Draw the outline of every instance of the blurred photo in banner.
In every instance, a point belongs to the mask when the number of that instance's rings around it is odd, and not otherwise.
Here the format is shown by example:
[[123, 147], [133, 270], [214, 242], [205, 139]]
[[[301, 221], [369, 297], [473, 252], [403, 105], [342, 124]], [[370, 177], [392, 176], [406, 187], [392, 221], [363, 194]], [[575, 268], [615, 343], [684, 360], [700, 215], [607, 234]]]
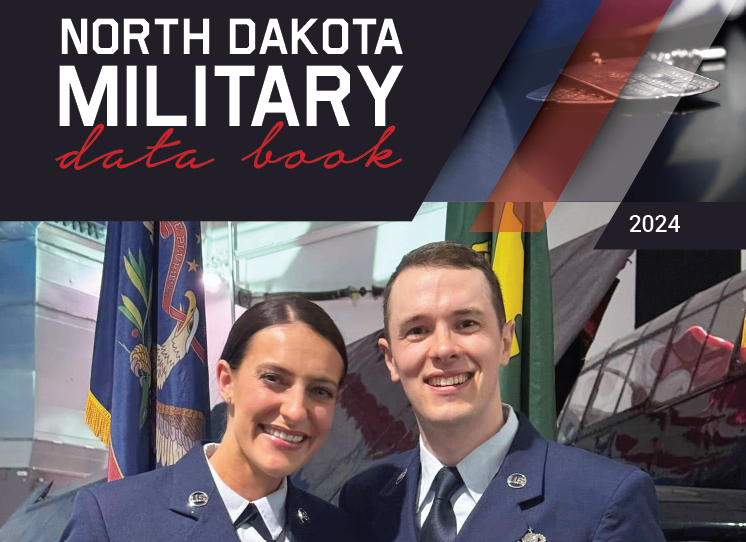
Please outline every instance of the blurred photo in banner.
[[90, 386], [86, 407], [86, 423], [109, 448], [108, 479], [113, 480], [174, 464], [199, 440], [207, 435], [209, 419], [209, 395], [201, 248], [200, 222], [109, 222], [92, 362]]
[[[467, 203], [448, 203], [446, 223], [446, 239], [464, 244], [485, 255], [500, 281], [506, 309], [506, 320], [515, 320], [516, 324], [510, 363], [500, 371], [500, 385], [503, 401], [526, 415], [537, 430], [546, 438], [552, 440], [556, 439], [556, 410], [555, 399], [551, 276], [545, 215], [542, 203]], [[540, 222], [545, 225], [538, 231], [530, 232], [531, 225]], [[469, 230], [484, 230], [476, 233]]]

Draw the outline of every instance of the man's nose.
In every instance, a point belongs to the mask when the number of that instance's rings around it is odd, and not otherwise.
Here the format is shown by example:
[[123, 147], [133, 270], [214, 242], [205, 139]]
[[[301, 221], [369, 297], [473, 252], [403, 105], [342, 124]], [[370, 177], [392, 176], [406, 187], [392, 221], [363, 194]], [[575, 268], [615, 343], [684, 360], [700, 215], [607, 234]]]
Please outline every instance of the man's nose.
[[298, 424], [302, 422], [307, 418], [306, 399], [305, 389], [301, 386], [296, 385], [286, 391], [283, 395], [283, 400], [280, 409], [280, 414], [287, 420], [289, 424]]
[[444, 325], [436, 327], [432, 337], [433, 341], [431, 351], [431, 355], [434, 359], [438, 359], [442, 361], [446, 361], [454, 359], [458, 357], [458, 348], [457, 339], [450, 328]]

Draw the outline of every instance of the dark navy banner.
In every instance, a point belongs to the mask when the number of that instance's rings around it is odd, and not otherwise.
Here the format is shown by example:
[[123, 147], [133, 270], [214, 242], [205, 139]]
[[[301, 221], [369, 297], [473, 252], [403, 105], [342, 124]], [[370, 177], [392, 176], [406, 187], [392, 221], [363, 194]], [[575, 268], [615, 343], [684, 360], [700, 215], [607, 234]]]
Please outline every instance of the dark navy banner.
[[[147, 218], [169, 206], [202, 219], [305, 220], [401, 220], [413, 217], [528, 19], [537, 1], [422, 5], [388, 0], [371, 4], [335, 1], [320, 3], [297, 2], [240, 4], [209, 1], [195, 8], [182, 2], [54, 3], [39, 11], [28, 3], [14, 4], [7, 31], [14, 48], [8, 50], [9, 73], [6, 130], [16, 142], [7, 164], [14, 179], [33, 179], [33, 183], [17, 183], [17, 204], [3, 209], [7, 216], [32, 208], [49, 216], [60, 213], [60, 202], [65, 201], [65, 216], [88, 215], [94, 210], [102, 218]], [[130, 193], [148, 190], [135, 207], [107, 195], [121, 188]]]
[[201, 235], [199, 222], [109, 222], [102, 285], [94, 345], [90, 390], [86, 406], [86, 421], [97, 436], [109, 446], [109, 481], [173, 464], [207, 433], [209, 416], [209, 397], [204, 300], [202, 281]]

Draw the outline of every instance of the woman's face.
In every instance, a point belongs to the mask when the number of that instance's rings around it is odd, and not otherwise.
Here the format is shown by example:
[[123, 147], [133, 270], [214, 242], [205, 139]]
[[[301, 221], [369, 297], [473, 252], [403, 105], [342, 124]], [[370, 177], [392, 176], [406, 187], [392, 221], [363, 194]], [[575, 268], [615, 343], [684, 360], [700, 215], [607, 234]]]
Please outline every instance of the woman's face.
[[295, 472], [305, 465], [324, 443], [332, 425], [335, 405], [343, 372], [343, 359], [332, 344], [303, 323], [293, 322], [264, 328], [253, 336], [241, 365], [231, 375], [230, 396], [233, 414], [228, 430], [232, 432], [252, 470], [257, 470], [272, 478], [280, 479]]

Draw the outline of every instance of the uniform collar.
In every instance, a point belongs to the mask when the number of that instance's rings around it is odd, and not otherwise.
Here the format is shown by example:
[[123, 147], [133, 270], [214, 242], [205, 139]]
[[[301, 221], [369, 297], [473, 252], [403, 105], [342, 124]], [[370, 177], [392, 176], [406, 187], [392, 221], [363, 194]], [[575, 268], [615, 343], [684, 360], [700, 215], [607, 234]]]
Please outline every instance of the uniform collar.
[[[172, 467], [168, 467], [173, 473], [169, 508], [174, 512], [195, 520], [193, 526], [185, 533], [183, 538], [184, 542], [200, 542], [206, 539], [222, 539], [229, 540], [235, 536], [236, 531], [212, 477], [202, 447], [206, 443], [202, 441], [194, 445], [189, 452]], [[197, 505], [190, 505], [190, 502], [197, 502]]]
[[[211, 473], [203, 448], [206, 441], [201, 441], [193, 446], [191, 450], [172, 467], [166, 467], [172, 470], [170, 509], [174, 512], [195, 520], [192, 528], [187, 531], [183, 538], [183, 542], [203, 542], [207, 540], [236, 540], [236, 530]], [[288, 530], [294, 542], [310, 542], [324, 538], [325, 533], [323, 516], [317, 513], [312, 498], [297, 488], [287, 479], [287, 496], [285, 504]], [[200, 496], [201, 505], [190, 506], [190, 497]]]
[[531, 507], [528, 503], [540, 503], [544, 494], [545, 469], [548, 447], [548, 443], [533, 427], [523, 414], [517, 413], [518, 428], [508, 453], [504, 459], [497, 474], [459, 533], [460, 540], [477, 540], [482, 538], [485, 532], [499, 532], [496, 540], [508, 542], [522, 539], [530, 527], [540, 533], [543, 526], [531, 521]]
[[[277, 539], [282, 532], [285, 525], [285, 506], [288, 487], [286, 478], [284, 478], [279, 488], [271, 494], [253, 502], [258, 510], [273, 539]], [[250, 502], [225, 484], [208, 460], [218, 448], [219, 443], [208, 443], [203, 446], [204, 454], [213, 480], [226, 508], [232, 522], [235, 522]]]
[[[506, 422], [495, 434], [468, 454], [463, 460], [456, 465], [467, 489], [475, 503], [479, 501], [492, 480], [499, 470], [513, 442], [519, 426], [518, 419], [512, 408], [504, 403], [503, 412]], [[416, 507], [418, 512], [422, 507], [435, 477], [444, 465], [425, 446], [421, 436], [419, 448], [420, 454], [421, 470], [418, 497]]]
[[[529, 502], [540, 503], [544, 492], [545, 469], [548, 443], [532, 426], [524, 415], [517, 413], [518, 427], [509, 450], [495, 476], [458, 534], [460, 540], [482, 540], [486, 533], [492, 533], [492, 538], [497, 542], [509, 542], [521, 539], [527, 532], [530, 526], [540, 533], [542, 525], [529, 523]], [[415, 524], [415, 508], [419, 476], [421, 469], [420, 448], [416, 447], [402, 457], [404, 462], [392, 466], [389, 480], [377, 495], [385, 503], [377, 509], [371, 523], [381, 530], [378, 539], [405, 542], [418, 539]], [[515, 487], [507, 484], [512, 475], [523, 475], [522, 485]]]
[[402, 462], [391, 466], [389, 481], [379, 490], [378, 497], [384, 505], [375, 508], [371, 524], [377, 527], [377, 540], [388, 540], [394, 542], [408, 542], [419, 538], [415, 522], [417, 489], [421, 466], [419, 448], [415, 448], [401, 455]]
[[[174, 473], [171, 493], [170, 508], [175, 512], [197, 519], [207, 510], [213, 508], [213, 504], [216, 500], [220, 506], [216, 507], [226, 511], [211, 475], [202, 448], [204, 441], [195, 444], [172, 468]], [[190, 506], [190, 497], [196, 493], [203, 493], [207, 495], [208, 499], [206, 504], [195, 506]], [[229, 518], [226, 512], [225, 517]]]

